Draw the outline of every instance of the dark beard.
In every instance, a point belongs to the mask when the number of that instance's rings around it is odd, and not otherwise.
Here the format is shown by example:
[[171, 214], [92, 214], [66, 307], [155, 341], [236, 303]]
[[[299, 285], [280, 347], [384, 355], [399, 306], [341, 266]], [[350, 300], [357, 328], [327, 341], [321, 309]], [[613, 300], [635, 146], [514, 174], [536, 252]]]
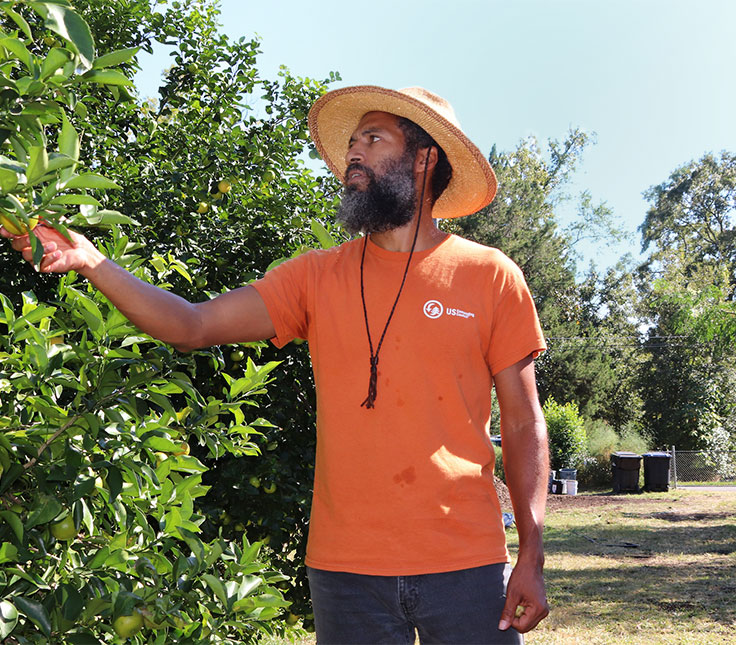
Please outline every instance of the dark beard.
[[369, 180], [366, 190], [361, 190], [354, 186], [346, 186], [336, 217], [351, 235], [359, 233], [379, 233], [402, 227], [411, 222], [416, 206], [416, 190], [411, 159], [406, 156], [388, 162], [381, 168], [382, 174], [378, 179], [372, 170], [359, 164], [351, 164], [346, 171], [346, 177], [351, 170], [358, 169], [365, 173]]

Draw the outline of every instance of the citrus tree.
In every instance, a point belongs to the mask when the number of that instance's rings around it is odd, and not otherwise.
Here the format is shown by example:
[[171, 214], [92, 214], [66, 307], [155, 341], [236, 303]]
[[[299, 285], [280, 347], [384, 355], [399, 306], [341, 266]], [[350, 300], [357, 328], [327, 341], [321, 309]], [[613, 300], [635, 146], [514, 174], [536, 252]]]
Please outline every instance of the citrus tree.
[[[256, 364], [257, 346], [235, 359], [217, 348], [185, 357], [135, 330], [102, 296], [73, 274], [51, 280], [34, 274], [16, 260], [0, 281], [0, 430], [0, 637], [26, 643], [99, 643], [127, 637], [139, 642], [240, 642], [252, 640], [258, 630], [272, 631], [269, 621], [282, 614], [287, 604], [278, 588], [287, 578], [259, 561], [261, 546], [199, 505], [208, 491], [206, 462], [211, 458], [256, 456], [270, 424], [254, 412], [277, 363], [269, 360]], [[38, 218], [64, 232], [66, 224], [106, 227], [106, 234], [97, 236], [107, 256], [142, 278], [166, 286], [195, 285], [207, 254], [198, 242], [159, 253], [157, 236], [143, 234], [170, 228], [147, 224], [160, 212], [140, 212], [135, 191], [119, 199], [120, 209], [108, 209], [109, 190], [139, 186], [152, 191], [145, 167], [133, 163], [153, 163], [157, 131], [165, 131], [165, 120], [131, 99], [129, 73], [135, 64], [137, 42], [98, 57], [87, 17], [98, 18], [106, 3], [88, 3], [78, 12], [65, 1], [37, 2], [0, 3], [0, 154], [0, 206], [5, 223], [20, 230], [32, 229]], [[177, 34], [178, 28], [198, 39], [209, 14], [193, 11], [188, 19], [179, 9], [168, 19], [151, 19], [152, 26]], [[212, 198], [228, 196], [237, 182], [219, 172]], [[191, 207], [185, 199], [178, 216], [197, 214], [220, 217], [220, 208]], [[120, 154], [121, 137], [135, 148], [148, 141], [150, 157]], [[122, 31], [117, 40], [145, 39], [139, 30]], [[293, 237], [327, 233], [315, 224]], [[273, 257], [300, 251], [296, 242]], [[42, 251], [30, 231], [36, 262]], [[114, 10], [136, 8], [134, 3], [119, 3]], [[306, 173], [304, 185], [321, 190]], [[186, 181], [191, 191], [202, 190], [200, 183]], [[118, 165], [102, 163], [113, 152]]]

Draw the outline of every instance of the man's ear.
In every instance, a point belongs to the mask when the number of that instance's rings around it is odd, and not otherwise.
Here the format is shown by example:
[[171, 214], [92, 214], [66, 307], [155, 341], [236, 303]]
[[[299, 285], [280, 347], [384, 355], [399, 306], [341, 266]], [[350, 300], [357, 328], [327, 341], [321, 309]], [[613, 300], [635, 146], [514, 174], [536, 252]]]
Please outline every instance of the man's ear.
[[438, 152], [436, 146], [430, 146], [432, 147], [418, 149], [415, 157], [414, 168], [414, 174], [422, 174], [425, 170], [425, 164], [426, 164], [428, 172], [432, 171], [436, 164], [438, 159]]

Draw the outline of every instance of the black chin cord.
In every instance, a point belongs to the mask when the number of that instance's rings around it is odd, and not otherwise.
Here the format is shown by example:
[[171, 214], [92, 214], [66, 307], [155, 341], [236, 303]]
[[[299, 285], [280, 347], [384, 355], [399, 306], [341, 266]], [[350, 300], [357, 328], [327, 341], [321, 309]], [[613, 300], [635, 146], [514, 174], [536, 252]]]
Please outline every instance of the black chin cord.
[[387, 331], [406, 281], [410, 264], [415, 248], [422, 216], [428, 162], [431, 148], [429, 148], [426, 157], [420, 199], [419, 213], [410, 252], [399, 289], [375, 351], [374, 350], [369, 326], [364, 287], [364, 263], [368, 238], [368, 234], [364, 238], [360, 268], [360, 277], [361, 297], [363, 308], [366, 331], [370, 350], [370, 373], [368, 394], [365, 400], [361, 403], [361, 407], [374, 408], [377, 395], [377, 385], [379, 354]]

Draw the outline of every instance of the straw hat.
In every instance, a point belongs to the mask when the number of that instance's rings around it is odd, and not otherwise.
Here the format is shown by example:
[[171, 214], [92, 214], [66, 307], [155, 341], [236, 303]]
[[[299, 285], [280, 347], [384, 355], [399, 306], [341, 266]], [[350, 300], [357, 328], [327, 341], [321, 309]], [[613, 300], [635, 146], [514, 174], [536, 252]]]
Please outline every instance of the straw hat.
[[490, 204], [496, 193], [496, 177], [487, 159], [462, 131], [451, 105], [446, 100], [423, 88], [413, 87], [396, 91], [375, 86], [352, 86], [328, 92], [315, 102], [309, 113], [308, 121], [311, 135], [320, 154], [334, 174], [343, 182], [347, 164], [345, 160], [349, 138], [366, 112], [381, 111], [407, 118], [423, 128], [444, 150], [452, 167], [452, 177], [448, 186], [435, 203], [432, 214], [436, 218], [453, 218], [471, 214]]

